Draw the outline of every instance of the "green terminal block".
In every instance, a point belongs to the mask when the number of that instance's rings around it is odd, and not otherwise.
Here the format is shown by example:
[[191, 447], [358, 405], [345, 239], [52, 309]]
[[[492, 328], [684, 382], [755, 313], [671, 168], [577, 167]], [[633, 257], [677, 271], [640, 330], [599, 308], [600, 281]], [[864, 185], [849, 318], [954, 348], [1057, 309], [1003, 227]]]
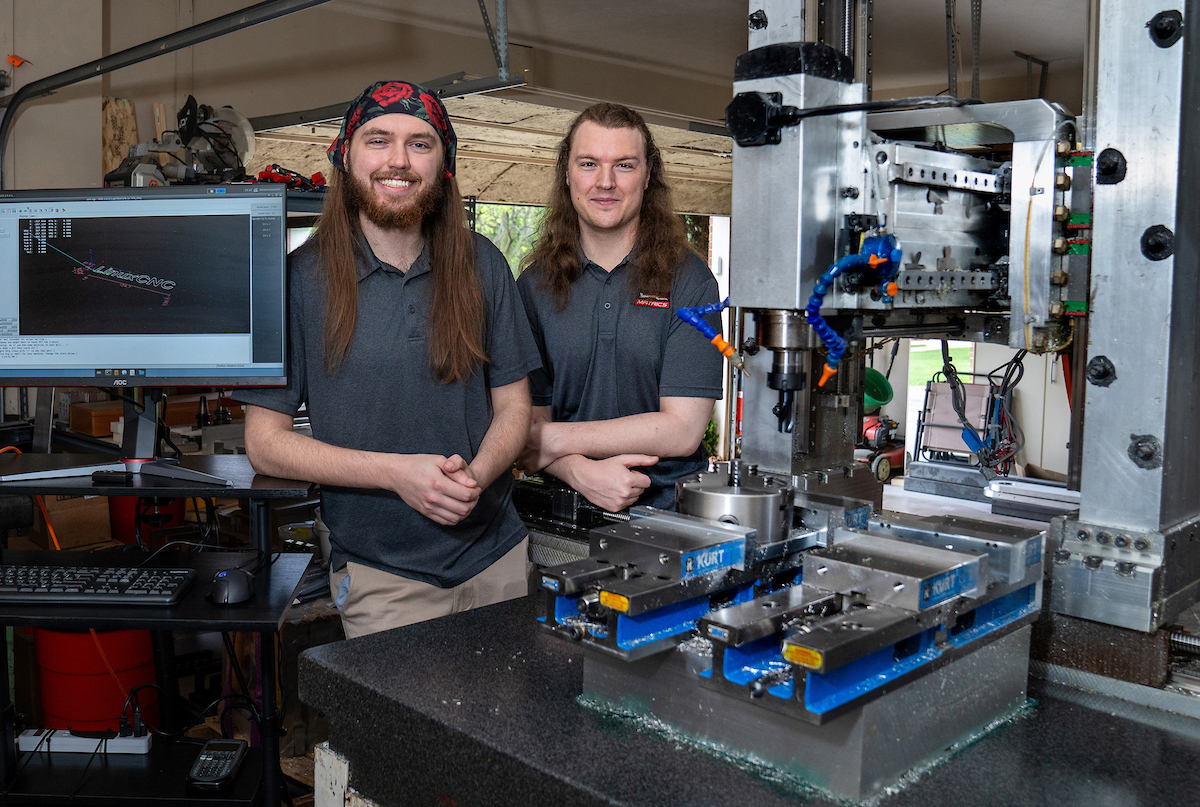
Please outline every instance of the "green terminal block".
[[1067, 226], [1076, 225], [1083, 225], [1090, 226], [1092, 223], [1092, 218], [1091, 214], [1077, 213], [1079, 214], [1070, 214], [1065, 222]]
[[1089, 167], [1093, 165], [1093, 155], [1080, 155], [1070, 156], [1064, 159], [1059, 159], [1058, 162], [1059, 167]]
[[1087, 313], [1087, 301], [1062, 301], [1062, 308], [1063, 312], [1068, 315], [1082, 315]]
[[1066, 254], [1071, 255], [1090, 255], [1090, 243], [1069, 243], [1068, 245]]

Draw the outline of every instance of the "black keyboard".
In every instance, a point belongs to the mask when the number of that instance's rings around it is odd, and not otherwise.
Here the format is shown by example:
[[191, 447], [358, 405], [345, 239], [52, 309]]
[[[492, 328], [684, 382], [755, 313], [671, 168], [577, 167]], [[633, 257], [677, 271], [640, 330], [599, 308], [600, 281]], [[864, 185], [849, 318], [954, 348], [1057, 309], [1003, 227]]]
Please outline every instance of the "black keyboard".
[[42, 604], [153, 605], [175, 605], [192, 584], [197, 573], [191, 569], [139, 568], [32, 565], [0, 565], [0, 603]]

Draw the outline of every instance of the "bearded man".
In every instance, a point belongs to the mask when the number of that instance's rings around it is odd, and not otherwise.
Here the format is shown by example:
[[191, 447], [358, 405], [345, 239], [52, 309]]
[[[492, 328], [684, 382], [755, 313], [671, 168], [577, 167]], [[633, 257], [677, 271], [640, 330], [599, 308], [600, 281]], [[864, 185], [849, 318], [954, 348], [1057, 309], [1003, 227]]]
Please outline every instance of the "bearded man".
[[[531, 407], [526, 376], [540, 364], [511, 272], [503, 255], [490, 242], [467, 229], [455, 173], [456, 138], [444, 106], [433, 91], [407, 82], [380, 82], [366, 89], [347, 109], [339, 135], [328, 151], [333, 175], [315, 236], [290, 255], [290, 375], [284, 390], [243, 390], [234, 397], [246, 403], [246, 448], [256, 472], [321, 484], [323, 519], [331, 531], [331, 584], [349, 638], [524, 595], [527, 590], [527, 536], [512, 503], [510, 466], [527, 439]], [[293, 415], [306, 403], [312, 438], [293, 432]]]

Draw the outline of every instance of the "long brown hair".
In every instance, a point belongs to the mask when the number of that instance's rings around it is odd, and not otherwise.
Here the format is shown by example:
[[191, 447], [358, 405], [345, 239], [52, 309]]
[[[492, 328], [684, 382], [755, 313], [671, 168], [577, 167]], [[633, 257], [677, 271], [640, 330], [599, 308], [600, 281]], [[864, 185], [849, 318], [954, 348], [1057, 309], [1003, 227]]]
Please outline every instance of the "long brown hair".
[[645, 147], [649, 178], [642, 200], [635, 246], [635, 260], [628, 281], [629, 291], [668, 296], [676, 267], [680, 265], [690, 249], [682, 223], [674, 213], [671, 191], [666, 182], [661, 154], [645, 121], [639, 113], [622, 105], [604, 102], [589, 106], [575, 118], [559, 146], [554, 179], [538, 243], [522, 262], [522, 269], [536, 266], [542, 285], [551, 291], [560, 309], [565, 307], [570, 297], [570, 286], [583, 272], [578, 256], [580, 245], [579, 218], [573, 204], [567, 182], [571, 148], [576, 131], [583, 122], [590, 121], [608, 129], [635, 129], [641, 133]]
[[[430, 258], [433, 294], [427, 339], [430, 368], [437, 379], [445, 383], [468, 380], [477, 367], [488, 360], [484, 345], [485, 308], [481, 282], [476, 265], [474, 236], [466, 226], [461, 195], [454, 177], [447, 177], [440, 207], [423, 221], [422, 228]], [[358, 294], [356, 255], [362, 235], [357, 213], [347, 201], [346, 184], [352, 180], [345, 172], [334, 167], [315, 236], [326, 279], [327, 296], [323, 340], [325, 372], [334, 375], [348, 354], [356, 325]]]

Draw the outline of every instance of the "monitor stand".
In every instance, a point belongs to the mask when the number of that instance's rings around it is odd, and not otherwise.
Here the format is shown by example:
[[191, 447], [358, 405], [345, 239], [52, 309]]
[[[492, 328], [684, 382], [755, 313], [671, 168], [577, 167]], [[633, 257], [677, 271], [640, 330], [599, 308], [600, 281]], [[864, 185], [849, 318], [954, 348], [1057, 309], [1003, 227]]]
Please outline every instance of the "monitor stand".
[[78, 464], [57, 468], [10, 474], [0, 474], [0, 482], [28, 481], [88, 476], [97, 471], [122, 472], [201, 483], [221, 487], [230, 487], [234, 482], [213, 475], [179, 466], [175, 461], [157, 458], [158, 434], [158, 408], [163, 396], [161, 390], [147, 389], [145, 393], [146, 404], [140, 408], [130, 399], [124, 399], [124, 428], [120, 459]]

